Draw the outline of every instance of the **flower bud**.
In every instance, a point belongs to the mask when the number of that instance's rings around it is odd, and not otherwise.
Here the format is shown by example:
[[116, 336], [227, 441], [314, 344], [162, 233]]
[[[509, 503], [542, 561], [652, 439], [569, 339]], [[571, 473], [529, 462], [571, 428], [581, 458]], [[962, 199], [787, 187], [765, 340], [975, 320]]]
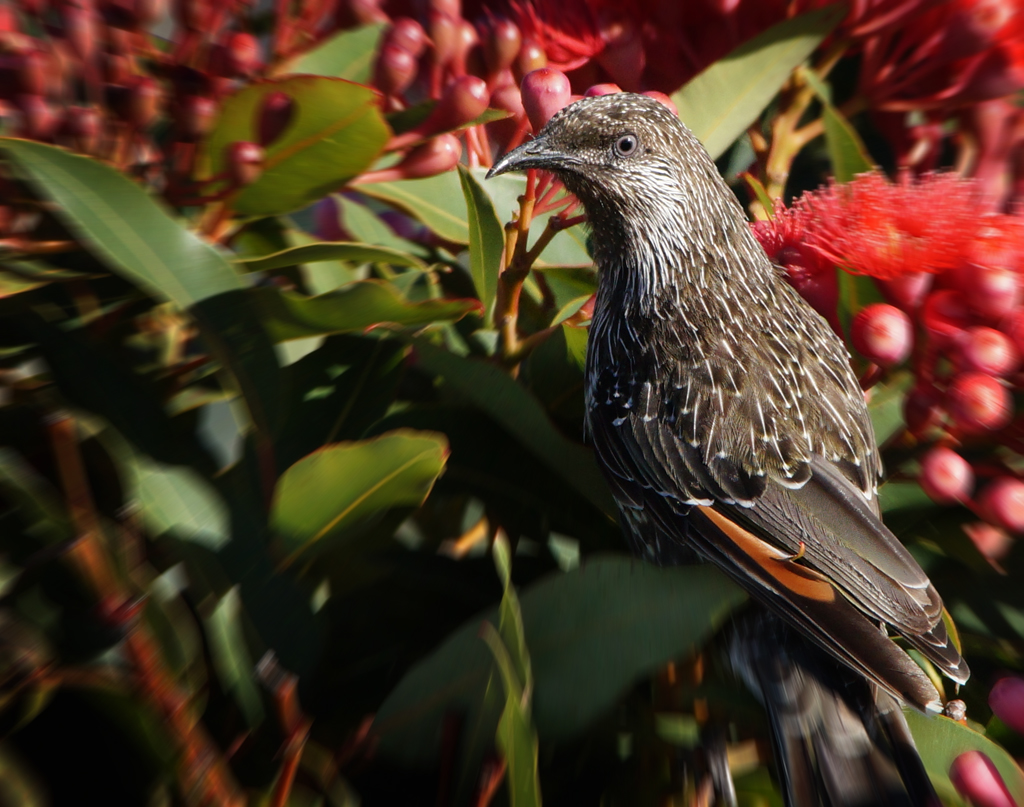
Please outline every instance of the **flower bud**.
[[534, 71], [546, 67], [548, 62], [547, 56], [544, 50], [539, 43], [531, 39], [524, 39], [515, 63], [516, 69], [520, 77], [524, 77]]
[[462, 148], [458, 139], [450, 133], [444, 133], [412, 149], [408, 154], [396, 167], [405, 179], [421, 178], [435, 175], [450, 170], [456, 166], [461, 156]]
[[239, 141], [229, 145], [226, 150], [227, 165], [233, 182], [240, 187], [248, 185], [257, 180], [263, 171], [264, 150], [260, 145], [251, 142]]
[[593, 97], [621, 93], [622, 89], [617, 84], [611, 83], [603, 83], [594, 85], [588, 88], [584, 94], [584, 97]]
[[201, 32], [205, 30], [213, 7], [212, 0], [174, 0], [172, 10], [175, 21], [181, 26], [190, 31]]
[[492, 19], [485, 45], [485, 56], [488, 68], [491, 74], [496, 74], [511, 67], [515, 62], [522, 45], [522, 37], [519, 29], [514, 22], [505, 18], [499, 18]]
[[1021, 304], [1021, 287], [1017, 272], [1010, 268], [1002, 267], [979, 267], [976, 271], [971, 273], [965, 289], [968, 303], [971, 309], [981, 316], [993, 319], [997, 319], [1007, 315]]
[[[456, 75], [462, 75], [467, 72], [467, 66], [470, 58], [470, 54], [479, 44], [479, 36], [474, 26], [468, 20], [459, 20], [456, 29], [455, 49], [451, 61], [453, 70]], [[478, 57], [476, 67], [482, 72]], [[479, 50], [476, 55], [479, 57]]]
[[125, 117], [126, 121], [138, 129], [148, 129], [156, 120], [160, 106], [162, 94], [160, 87], [155, 80], [147, 76], [137, 78], [130, 89]]
[[395, 19], [391, 27], [385, 35], [383, 42], [383, 47], [393, 46], [403, 49], [417, 59], [422, 55], [428, 43], [425, 31], [417, 21], [408, 17], [400, 17]]
[[960, 335], [971, 323], [970, 314], [960, 292], [950, 289], [931, 292], [926, 298], [921, 313], [921, 320], [937, 346], [943, 346], [958, 339]]
[[974, 488], [974, 475], [973, 470], [967, 461], [957, 453], [948, 448], [939, 446], [932, 449], [925, 454], [921, 461], [920, 484], [929, 497], [938, 504], [951, 504], [968, 501]]
[[230, 34], [223, 43], [227, 69], [230, 76], [249, 76], [258, 70], [262, 63], [261, 47], [258, 40], [251, 34], [237, 31]]
[[1020, 360], [1020, 353], [1010, 338], [995, 329], [983, 326], [974, 326], [965, 331], [961, 345], [961, 355], [967, 369], [974, 370], [990, 375], [1000, 377], [1008, 375], [1016, 369]]
[[435, 62], [440, 65], [446, 65], [452, 61], [458, 49], [458, 40], [459, 36], [458, 25], [459, 20], [441, 13], [431, 11], [428, 15], [427, 26], [429, 35], [434, 47], [435, 57]]
[[962, 529], [981, 555], [994, 564], [1005, 558], [1013, 546], [1014, 540], [1005, 529], [984, 521], [976, 521], [963, 524]]
[[64, 124], [64, 130], [74, 141], [76, 150], [88, 154], [95, 153], [101, 131], [101, 120], [98, 112], [93, 106], [85, 107], [73, 106], [68, 109]]
[[196, 141], [206, 136], [211, 131], [218, 112], [218, 105], [211, 97], [191, 95], [185, 97], [182, 101], [178, 121], [182, 141]]
[[899, 309], [884, 303], [876, 303], [863, 308], [854, 318], [851, 324], [851, 334], [853, 346], [867, 359], [883, 367], [891, 367], [904, 361], [910, 354], [913, 344], [913, 326], [908, 316]]
[[383, 4], [382, 0], [340, 0], [335, 7], [334, 18], [336, 26], [343, 29], [348, 29], [368, 25], [388, 22], [390, 18], [381, 7]]
[[567, 105], [571, 98], [571, 88], [569, 80], [564, 73], [554, 69], [545, 67], [530, 73], [524, 77], [521, 88], [523, 104], [534, 132], [539, 133], [554, 114]]
[[385, 45], [381, 50], [376, 64], [373, 83], [385, 95], [389, 97], [396, 97], [402, 95], [414, 81], [418, 70], [418, 62], [414, 55], [409, 51], [396, 45]]
[[1010, 394], [1004, 385], [991, 376], [976, 372], [965, 372], [955, 377], [947, 391], [947, 409], [955, 424], [966, 432], [978, 432], [1000, 429], [1008, 425], [1012, 416], [1012, 402]]
[[1024, 532], [1024, 482], [1012, 477], [999, 477], [988, 484], [979, 496], [979, 509], [988, 521], [1016, 533]]
[[679, 114], [678, 109], [671, 97], [664, 93], [652, 90], [643, 92], [642, 94], [655, 100], [656, 100], [671, 111], [677, 118]]
[[22, 93], [34, 95], [44, 95], [46, 91], [46, 77], [48, 65], [48, 59], [44, 51], [33, 49], [13, 57], [17, 64], [17, 73], [18, 85]]
[[972, 750], [959, 755], [952, 764], [949, 773], [949, 777], [957, 791], [975, 807], [1015, 807], [1015, 802], [1006, 787], [997, 769], [990, 759], [981, 752]]
[[21, 94], [17, 97], [15, 102], [22, 116], [22, 135], [28, 138], [38, 140], [49, 140], [58, 127], [59, 118], [53, 107], [42, 95]]
[[453, 129], [472, 121], [486, 110], [489, 94], [486, 83], [478, 77], [466, 75], [449, 84], [438, 103], [427, 119], [418, 129], [421, 133], [428, 134]]
[[61, 8], [61, 17], [65, 39], [67, 40], [76, 56], [87, 62], [91, 61], [98, 46], [100, 21], [94, 5], [90, 3], [86, 4], [66, 3]]
[[287, 94], [281, 91], [274, 91], [264, 97], [261, 104], [257, 125], [257, 136], [259, 145], [264, 147], [268, 146], [278, 139], [291, 123], [294, 117], [295, 107], [293, 99]]
[[614, 81], [630, 91], [640, 90], [642, 73], [646, 65], [646, 52], [639, 28], [627, 17], [606, 25], [601, 35], [607, 44], [595, 59]]
[[1024, 734], [1024, 679], [1016, 676], [1010, 676], [1001, 679], [993, 686], [988, 699], [989, 705], [997, 717], [1005, 724], [1019, 734]]
[[1024, 356], [1024, 308], [1019, 308], [1011, 313], [1002, 323], [1001, 329], [1013, 342], [1020, 354]]
[[934, 278], [933, 274], [925, 272], [909, 272], [889, 280], [880, 280], [876, 281], [889, 302], [907, 312], [912, 312], [917, 310], [925, 296], [931, 289]]
[[942, 409], [940, 404], [942, 399], [941, 393], [932, 386], [916, 386], [908, 395], [903, 406], [904, 420], [910, 433], [916, 436], [920, 436], [938, 425], [942, 416]]

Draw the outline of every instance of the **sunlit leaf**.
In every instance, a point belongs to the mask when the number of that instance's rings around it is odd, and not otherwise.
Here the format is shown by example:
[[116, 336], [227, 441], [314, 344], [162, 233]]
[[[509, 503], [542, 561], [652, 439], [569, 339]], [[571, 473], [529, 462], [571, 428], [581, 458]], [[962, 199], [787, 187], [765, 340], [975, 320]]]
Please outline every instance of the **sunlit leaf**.
[[248, 257], [235, 262], [244, 270], [249, 272], [264, 271], [305, 263], [336, 260], [358, 263], [383, 263], [400, 266], [424, 268], [423, 262], [418, 258], [398, 250], [369, 244], [350, 242], [321, 242], [291, 248], [259, 257]]
[[826, 103], [822, 114], [825, 130], [826, 141], [836, 181], [843, 183], [851, 181], [856, 175], [871, 171], [874, 166], [858, 133], [838, 110]]
[[672, 96], [681, 118], [700, 140], [714, 159], [720, 156], [757, 118], [774, 97], [794, 69], [808, 57], [846, 13], [846, 9], [838, 5], [806, 13], [779, 23], [739, 46], [727, 56], [711, 65]]
[[454, 321], [480, 308], [476, 300], [454, 300], [438, 299], [411, 303], [402, 298], [390, 284], [375, 279], [352, 283], [332, 292], [312, 297], [265, 287], [252, 290], [253, 300], [272, 338], [277, 342], [334, 333], [359, 332], [382, 325], [408, 326], [423, 326], [438, 321]]
[[220, 600], [205, 620], [206, 634], [209, 640], [213, 664], [224, 690], [232, 694], [239, 706], [250, 728], [254, 728], [262, 722], [264, 715], [261, 698], [254, 676], [254, 665], [244, 641], [241, 619], [241, 602], [237, 588], [232, 588]]
[[957, 799], [958, 795], [949, 777], [949, 769], [958, 755], [975, 749], [985, 754], [995, 765], [1017, 804], [1024, 804], [1024, 772], [1007, 752], [979, 732], [943, 716], [927, 716], [907, 707], [904, 712], [922, 760], [938, 794], [944, 798]]
[[31, 141], [0, 138], [0, 146], [42, 195], [56, 203], [55, 213], [83, 242], [85, 246], [117, 273], [159, 298], [171, 300], [184, 309], [205, 298], [242, 287], [241, 279], [218, 250], [176, 222], [165, 208], [125, 176], [107, 164], [54, 147]]
[[435, 433], [398, 430], [371, 439], [333, 444], [302, 459], [286, 471], [279, 480], [271, 512], [271, 522], [288, 562], [330, 537], [337, 537], [372, 516], [392, 507], [417, 505], [423, 501], [443, 468], [448, 449], [445, 437]]
[[459, 176], [468, 213], [470, 273], [484, 309], [485, 322], [490, 322], [501, 268], [501, 260], [504, 244], [504, 230], [495, 213], [493, 205], [480, 184], [465, 167], [459, 166]]
[[284, 92], [295, 102], [293, 118], [281, 134], [266, 146], [263, 170], [258, 179], [230, 198], [231, 207], [242, 215], [272, 215], [297, 209], [327, 194], [368, 168], [381, 152], [391, 135], [379, 108], [379, 95], [370, 88], [344, 80], [314, 76], [299, 76], [250, 84], [224, 102], [220, 117], [213, 131], [202, 147], [202, 161], [207, 167], [207, 177], [225, 171], [226, 152], [230, 144], [240, 141], [258, 142], [259, 111], [264, 98], [271, 93]]
[[342, 31], [321, 41], [313, 48], [283, 62], [275, 71], [275, 75], [280, 76], [287, 74], [305, 74], [339, 78], [363, 84], [370, 82], [374, 60], [381, 35], [386, 28], [385, 24], [372, 24], [352, 30]]

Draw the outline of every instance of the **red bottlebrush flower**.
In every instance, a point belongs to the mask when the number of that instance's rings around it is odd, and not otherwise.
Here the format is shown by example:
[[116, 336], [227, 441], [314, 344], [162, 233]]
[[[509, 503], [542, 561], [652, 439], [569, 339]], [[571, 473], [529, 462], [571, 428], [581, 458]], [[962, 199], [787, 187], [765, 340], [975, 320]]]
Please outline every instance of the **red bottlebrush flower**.
[[546, 53], [549, 66], [564, 71], [569, 71], [580, 67], [601, 52], [605, 45], [600, 33], [594, 10], [589, 3], [560, 0], [527, 0], [513, 4], [513, 10], [524, 39], [531, 40]]
[[966, 211], [978, 210], [978, 192], [975, 184], [952, 174], [931, 174], [912, 182], [905, 174], [896, 184], [877, 173], [861, 175], [846, 185], [833, 184], [825, 189], [805, 194], [795, 206], [796, 216], [810, 235], [809, 244], [824, 258], [852, 273], [888, 280], [913, 272], [940, 272], [960, 265], [978, 231], [978, 219]]

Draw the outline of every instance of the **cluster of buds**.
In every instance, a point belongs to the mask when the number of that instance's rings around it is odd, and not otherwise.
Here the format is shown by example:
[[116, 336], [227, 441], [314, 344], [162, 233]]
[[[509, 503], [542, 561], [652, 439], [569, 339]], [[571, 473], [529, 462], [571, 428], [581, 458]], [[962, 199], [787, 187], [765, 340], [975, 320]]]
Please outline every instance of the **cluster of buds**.
[[1024, 480], [985, 451], [985, 463], [972, 464], [962, 454], [984, 446], [1002, 445], [1024, 451], [1024, 423], [1015, 418], [1014, 394], [1024, 388], [1024, 277], [1024, 216], [994, 213], [968, 217], [964, 211], [986, 209], [980, 183], [950, 174], [929, 174], [915, 181], [904, 175], [895, 183], [878, 174], [865, 174], [846, 185], [835, 185], [803, 195], [790, 209], [779, 208], [773, 220], [752, 225], [763, 246], [805, 298], [842, 333], [837, 314], [839, 287], [837, 271], [868, 276], [884, 301], [865, 306], [851, 319], [848, 337], [856, 351], [872, 365], [864, 379], [878, 380], [882, 370], [908, 364], [915, 379], [903, 405], [908, 436], [931, 447], [921, 458], [920, 483], [938, 504], [962, 503], [972, 508], [986, 523], [971, 535], [989, 557], [1005, 552], [1009, 544], [999, 531], [1024, 533]]

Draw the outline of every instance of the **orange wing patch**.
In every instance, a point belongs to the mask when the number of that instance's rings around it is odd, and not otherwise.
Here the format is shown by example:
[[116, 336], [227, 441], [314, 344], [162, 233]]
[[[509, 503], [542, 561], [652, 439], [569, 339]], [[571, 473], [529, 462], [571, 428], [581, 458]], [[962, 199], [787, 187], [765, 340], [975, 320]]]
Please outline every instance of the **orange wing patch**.
[[836, 590], [823, 574], [794, 562], [794, 557], [771, 545], [708, 506], [698, 506], [702, 513], [728, 538], [738, 546], [784, 588], [806, 599], [822, 602], [831, 602], [835, 600]]

